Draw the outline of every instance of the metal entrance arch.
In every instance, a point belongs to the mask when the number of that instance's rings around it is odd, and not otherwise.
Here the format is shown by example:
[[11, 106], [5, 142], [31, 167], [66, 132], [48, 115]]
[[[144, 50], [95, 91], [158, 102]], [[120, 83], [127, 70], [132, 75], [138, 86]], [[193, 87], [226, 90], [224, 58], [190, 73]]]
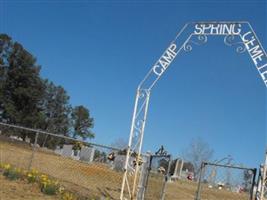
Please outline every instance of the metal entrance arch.
[[157, 62], [156, 62], [148, 73], [138, 86], [137, 90], [129, 140], [126, 161], [124, 170], [125, 170], [122, 182], [120, 200], [132, 200], [137, 198], [136, 195], [138, 191], [137, 183], [138, 184], [140, 166], [136, 164], [134, 175], [132, 172], [133, 167], [130, 158], [133, 154], [137, 154], [137, 159], [139, 161], [142, 149], [143, 138], [146, 121], [149, 102], [151, 90], [167, 69], [176, 56], [183, 51], [188, 52], [192, 50], [194, 45], [204, 45], [208, 40], [208, 36], [224, 36], [224, 43], [229, 46], [234, 47], [238, 53], [248, 52], [265, 85], [267, 88], [267, 55], [249, 22], [240, 21], [242, 22], [235, 21], [227, 22], [223, 21], [221, 22], [195, 22], [187, 23], [178, 34]]

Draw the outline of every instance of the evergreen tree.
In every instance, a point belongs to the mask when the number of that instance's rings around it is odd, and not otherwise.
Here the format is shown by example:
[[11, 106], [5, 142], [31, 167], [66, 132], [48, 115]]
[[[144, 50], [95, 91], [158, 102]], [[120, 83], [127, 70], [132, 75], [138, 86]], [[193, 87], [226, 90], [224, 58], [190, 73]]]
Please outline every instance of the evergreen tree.
[[[13, 42], [8, 36], [4, 35], [0, 35], [1, 41], [1, 50], [0, 54], [2, 67], [1, 72], [2, 76], [1, 77], [1, 107], [2, 111], [1, 114], [1, 118], [10, 123], [35, 128], [39, 128], [43, 121], [44, 117], [41, 112], [40, 103], [44, 93], [44, 85], [39, 75], [40, 70], [40, 66], [36, 65], [36, 59], [28, 52], [23, 48], [23, 46], [16, 42]], [[22, 133], [22, 137], [25, 139], [27, 133]]]
[[3, 103], [4, 97], [4, 92], [3, 87], [7, 77], [8, 62], [7, 61], [10, 54], [11, 44], [11, 39], [8, 35], [4, 34], [0, 34], [0, 120], [3, 121], [4, 105], [4, 101]]
[[[67, 93], [64, 89], [63, 87], [54, 85], [54, 83], [47, 80], [44, 81], [45, 87], [45, 92], [44, 97], [42, 101], [43, 112], [45, 116], [45, 122], [43, 125], [42, 129], [46, 130], [46, 131], [61, 135], [68, 136], [68, 134], [70, 126], [70, 121], [71, 107], [69, 103], [69, 97]], [[55, 140], [55, 137], [48, 137], [47, 135], [43, 138], [41, 146], [45, 146], [44, 145], [50, 148], [52, 148], [60, 142], [60, 140]]]
[[45, 94], [43, 100], [43, 111], [46, 117], [46, 121], [44, 129], [50, 132], [67, 136], [68, 134], [69, 129], [70, 125], [70, 119], [69, 119], [71, 112], [71, 107], [69, 103], [69, 97], [67, 93], [64, 89], [63, 87], [54, 85], [54, 83], [47, 80], [44, 81], [45, 85]]
[[[73, 109], [73, 113], [69, 101], [69, 96], [63, 87], [54, 85], [53, 83], [48, 80], [42, 80], [40, 76], [40, 66], [36, 64], [36, 59], [20, 44], [13, 41], [7, 34], [0, 34], [0, 120], [9, 123], [37, 129], [41, 129], [58, 134], [69, 136], [69, 131], [70, 129], [74, 130], [73, 137], [80, 137], [85, 140], [87, 138], [93, 138], [94, 136], [90, 129], [93, 125], [94, 120], [90, 116], [89, 110], [82, 106], [78, 106]], [[38, 143], [51, 148], [56, 146], [62, 141], [54, 137], [46, 136], [41, 134], [38, 139]], [[14, 133], [25, 139], [27, 136], [34, 140], [34, 134], [31, 134], [18, 130]]]
[[91, 132], [90, 128], [92, 128], [94, 124], [94, 119], [90, 117], [90, 114], [88, 109], [83, 106], [78, 106], [73, 109], [72, 116], [74, 132], [73, 135], [74, 138], [80, 137], [84, 140], [88, 138], [90, 139], [95, 137], [94, 133]]

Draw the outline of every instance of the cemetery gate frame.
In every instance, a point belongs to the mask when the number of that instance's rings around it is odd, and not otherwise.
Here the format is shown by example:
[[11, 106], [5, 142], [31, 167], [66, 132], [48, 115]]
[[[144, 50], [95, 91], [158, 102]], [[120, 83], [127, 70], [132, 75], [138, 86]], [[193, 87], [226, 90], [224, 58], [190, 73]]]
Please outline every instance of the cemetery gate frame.
[[[211, 200], [213, 194], [217, 192], [218, 193], [225, 193], [222, 198], [225, 198], [226, 194], [231, 194], [231, 195], [235, 194], [235, 200], [254, 200], [254, 188], [256, 184], [256, 180], [257, 170], [256, 168], [248, 168], [240, 166], [219, 164], [217, 163], [202, 162], [200, 170], [200, 174], [198, 180], [198, 185], [196, 193], [196, 197], [195, 200], [199, 200], [204, 199]], [[206, 196], [204, 197], [201, 196], [205, 193]], [[216, 199], [220, 200], [220, 196]]]
[[141, 168], [140, 179], [138, 186], [139, 191], [137, 199], [140, 200], [164, 200], [165, 194], [166, 184], [169, 178], [169, 175], [171, 163], [171, 155], [167, 154], [163, 155], [152, 155], [148, 154], [148, 155], [144, 154], [143, 157], [144, 161]]
[[209, 36], [223, 36], [225, 45], [235, 48], [237, 53], [241, 53], [248, 52], [256, 68], [266, 87], [267, 87], [267, 55], [249, 22], [243, 21], [207, 21], [205, 22], [191, 22], [186, 24], [181, 30], [157, 62], [153, 66], [145, 77], [140, 83], [137, 88], [135, 103], [132, 119], [131, 127], [127, 151], [127, 155], [124, 168], [124, 172], [121, 189], [120, 200], [130, 199], [132, 200], [137, 198], [138, 189], [137, 185], [139, 177], [140, 167], [139, 165], [136, 166], [134, 176], [129, 172], [131, 168], [131, 160], [130, 158], [133, 153], [137, 153], [137, 159], [140, 158], [142, 150], [144, 132], [147, 116], [149, 102], [151, 91], [157, 82], [168, 68], [172, 61], [182, 52], [192, 52], [194, 45], [200, 46], [206, 44]]
[[[170, 167], [171, 163], [171, 155], [152, 155], [150, 158], [150, 162], [147, 180], [146, 181], [145, 197], [144, 200], [147, 200], [149, 195], [149, 190], [155, 190], [155, 188], [149, 186], [150, 180], [152, 179], [151, 175], [158, 176], [155, 178], [158, 178], [161, 185], [159, 188], [158, 195], [159, 199], [156, 200], [164, 200], [165, 196], [166, 183], [167, 183], [169, 176]], [[154, 193], [152, 200], [156, 198]]]

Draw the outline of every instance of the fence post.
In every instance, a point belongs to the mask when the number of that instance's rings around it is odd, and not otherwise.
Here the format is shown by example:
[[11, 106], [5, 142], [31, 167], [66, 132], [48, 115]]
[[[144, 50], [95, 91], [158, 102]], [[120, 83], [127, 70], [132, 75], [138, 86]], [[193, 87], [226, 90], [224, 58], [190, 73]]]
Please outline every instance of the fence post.
[[149, 179], [150, 175], [151, 168], [153, 157], [153, 155], [149, 155], [147, 159], [148, 159], [147, 171], [146, 174], [147, 172], [144, 182], [144, 188], [142, 200], [144, 200], [146, 196], [148, 184]]
[[36, 132], [34, 143], [32, 148], [32, 152], [29, 165], [28, 168], [28, 170], [31, 170], [32, 164], [34, 157], [37, 145], [38, 138], [39, 134], [39, 132]]
[[201, 200], [201, 182], [203, 173], [206, 163], [202, 162], [200, 170], [200, 172], [198, 184], [196, 195], [196, 199], [194, 200]]
[[[253, 200], [254, 196], [254, 188], [256, 184], [256, 180], [257, 170], [255, 167], [252, 171], [253, 173], [253, 175], [251, 187], [250, 200]], [[255, 198], [256, 198], [257, 192], [256, 190]]]
[[151, 155], [148, 155], [147, 154], [143, 155], [143, 157], [144, 161], [142, 165], [141, 173], [139, 181], [139, 184], [137, 192], [137, 199], [140, 200], [144, 200], [146, 187], [147, 186], [147, 182], [149, 171], [150, 163], [151, 159]]

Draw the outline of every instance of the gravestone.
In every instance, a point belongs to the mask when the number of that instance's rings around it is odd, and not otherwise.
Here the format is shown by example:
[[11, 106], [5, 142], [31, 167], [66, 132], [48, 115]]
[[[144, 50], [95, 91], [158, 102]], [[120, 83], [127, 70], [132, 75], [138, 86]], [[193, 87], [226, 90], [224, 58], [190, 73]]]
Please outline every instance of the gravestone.
[[72, 157], [74, 160], [80, 160], [80, 150], [73, 150]]
[[26, 143], [30, 143], [31, 141], [29, 137], [27, 136], [26, 135], [25, 141]]
[[[115, 158], [113, 165], [113, 169], [115, 169], [117, 171], [123, 171], [124, 169], [125, 162], [126, 160], [126, 156], [124, 155], [117, 155]], [[130, 162], [128, 163], [132, 163], [131, 166], [127, 166], [129, 167], [129, 171], [133, 170], [134, 168], [133, 164], [135, 159], [134, 157], [130, 157], [129, 160], [130, 158]]]
[[68, 157], [72, 157], [73, 155], [73, 145], [63, 145], [62, 154], [62, 156]]
[[95, 152], [95, 148], [91, 147], [82, 147], [80, 153], [80, 160], [87, 162], [89, 162], [89, 163], [93, 161]]
[[56, 154], [61, 155], [62, 153], [62, 148], [59, 147], [61, 146], [56, 146], [56, 149], [54, 151]]
[[124, 155], [117, 155], [115, 158], [113, 165], [113, 169], [115, 169], [117, 171], [123, 171], [126, 158], [126, 156]]
[[173, 176], [170, 178], [174, 179], [178, 179], [181, 178], [182, 174], [183, 164], [184, 166], [184, 161], [181, 159], [177, 159], [176, 164], [175, 162], [175, 167]]

